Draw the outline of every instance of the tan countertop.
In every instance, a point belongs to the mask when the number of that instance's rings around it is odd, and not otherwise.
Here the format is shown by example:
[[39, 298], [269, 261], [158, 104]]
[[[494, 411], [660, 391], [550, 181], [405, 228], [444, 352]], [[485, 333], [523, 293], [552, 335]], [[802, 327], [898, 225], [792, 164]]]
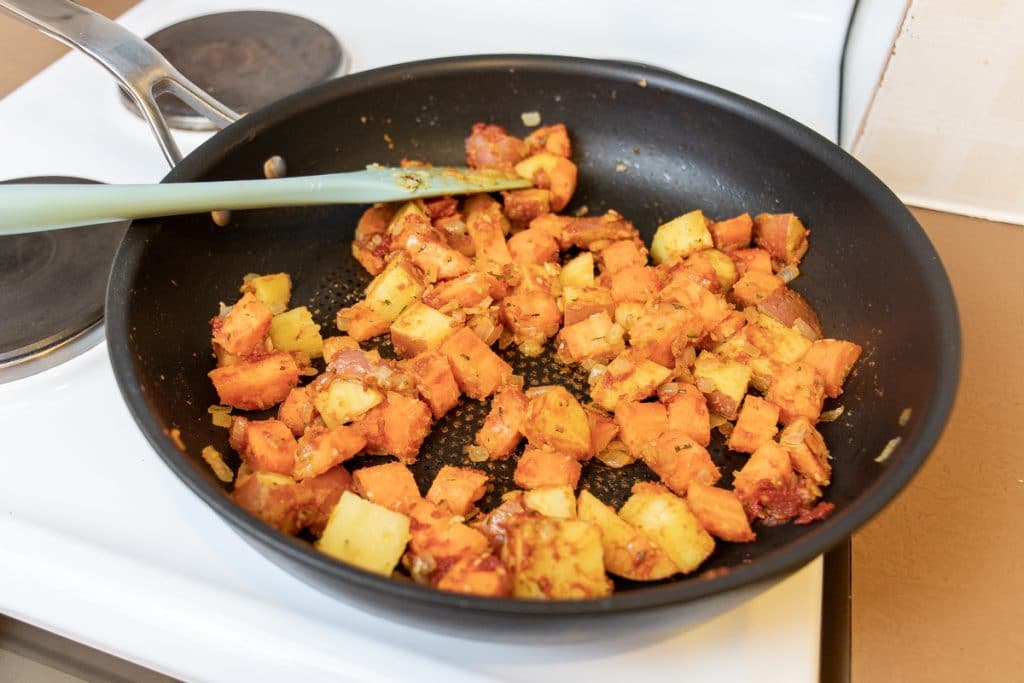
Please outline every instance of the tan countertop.
[[[941, 442], [911, 486], [853, 539], [852, 676], [854, 683], [896, 681], [998, 681], [1024, 679], [1024, 463], [1016, 441], [1016, 428], [1024, 428], [1024, 399], [1016, 384], [1024, 374], [1024, 246], [1024, 227], [993, 223], [925, 210], [913, 210], [939, 252], [951, 278], [960, 310], [964, 341], [963, 374], [954, 412]], [[65, 48], [25, 27], [0, 16], [0, 98], [64, 53]], [[83, 4], [114, 17], [134, 4], [133, 0], [79, 0]]]

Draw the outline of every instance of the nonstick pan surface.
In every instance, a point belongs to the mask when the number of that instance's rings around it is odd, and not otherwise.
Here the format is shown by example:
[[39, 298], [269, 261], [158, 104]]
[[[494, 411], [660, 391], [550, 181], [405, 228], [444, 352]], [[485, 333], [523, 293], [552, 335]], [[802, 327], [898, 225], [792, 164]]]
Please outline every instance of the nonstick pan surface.
[[[370, 163], [397, 164], [403, 156], [444, 164], [464, 164], [462, 144], [473, 122], [491, 121], [525, 135], [520, 113], [538, 110], [546, 123], [565, 122], [572, 135], [581, 181], [569, 211], [585, 206], [593, 216], [613, 207], [635, 223], [648, 242], [659, 223], [697, 207], [716, 219], [742, 213], [795, 211], [811, 230], [811, 248], [793, 285], [818, 310], [828, 335], [860, 342], [865, 352], [842, 397], [844, 416], [820, 427], [832, 450], [834, 474], [824, 498], [837, 506], [831, 518], [806, 526], [758, 527], [754, 544], [722, 543], [697, 574], [653, 584], [617, 583], [615, 595], [603, 600], [542, 602], [489, 599], [443, 593], [405, 581], [381, 578], [317, 553], [307, 542], [282, 535], [235, 506], [199, 454], [207, 443], [230, 455], [226, 431], [212, 425], [206, 408], [219, 401], [206, 375], [215, 366], [209, 348], [209, 321], [220, 301], [233, 302], [244, 274], [288, 271], [294, 280], [293, 305], [308, 305], [326, 333], [332, 333], [336, 309], [360, 298], [369, 278], [350, 255], [351, 234], [364, 207], [351, 206], [235, 212], [231, 226], [218, 229], [206, 214], [135, 222], [120, 246], [108, 289], [107, 332], [110, 356], [122, 392], [139, 426], [168, 466], [224, 520], [265, 555], [319, 588], [361, 601], [451, 619], [453, 612], [495, 618], [596, 614], [669, 605], [728, 591], [794, 570], [841, 541], [880, 510], [909, 481], [939, 437], [952, 405], [960, 368], [959, 322], [950, 285], [934, 249], [910, 213], [878, 179], [834, 145], [791, 119], [738, 96], [655, 68], [623, 63], [540, 56], [485, 56], [441, 59], [374, 70], [328, 82], [249, 115], [213, 137], [178, 166], [164, 181], [260, 178], [263, 160], [277, 153], [287, 160], [290, 175], [361, 169]], [[436, 425], [413, 469], [423, 491], [443, 464], [469, 465], [465, 452], [489, 405], [467, 400]], [[636, 478], [654, 478], [642, 463], [614, 471], [594, 462], [585, 467], [582, 483], [608, 502], [620, 505]], [[529, 359], [506, 355], [528, 384], [560, 383], [586, 399], [586, 375], [558, 364], [551, 354]], [[743, 459], [727, 452], [719, 439], [711, 449], [728, 485]], [[498, 485], [488, 504], [509, 487], [514, 460], [489, 465]], [[875, 459], [894, 436], [901, 440], [887, 461]], [[170, 437], [179, 429], [184, 451]]]

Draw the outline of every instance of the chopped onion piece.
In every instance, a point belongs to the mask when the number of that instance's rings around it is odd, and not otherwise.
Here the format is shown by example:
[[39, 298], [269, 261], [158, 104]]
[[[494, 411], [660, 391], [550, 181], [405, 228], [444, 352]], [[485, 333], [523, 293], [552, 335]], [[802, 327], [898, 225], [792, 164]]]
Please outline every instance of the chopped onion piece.
[[798, 331], [803, 336], [811, 341], [816, 341], [819, 337], [817, 333], [801, 318], [796, 318], [793, 323], [792, 327]]
[[659, 398], [669, 398], [678, 394], [679, 390], [678, 384], [674, 382], [671, 382], [664, 384], [657, 388], [657, 394]]
[[624, 444], [618, 440], [612, 440], [605, 449], [595, 455], [595, 458], [607, 466], [613, 468], [619, 468], [624, 467], [635, 462], [636, 458], [629, 454]]
[[717, 384], [713, 380], [702, 377], [696, 379], [696, 385], [701, 392], [706, 394], [711, 393], [717, 390]]
[[799, 274], [798, 268], [794, 265], [789, 264], [783, 267], [777, 274], [780, 279], [787, 284], [794, 280]]
[[884, 463], [890, 457], [901, 441], [901, 437], [895, 437], [890, 439], [880, 453], [874, 460], [876, 463]]
[[211, 468], [219, 480], [226, 483], [233, 481], [234, 474], [224, 461], [222, 455], [216, 448], [211, 445], [207, 445], [202, 449], [201, 454], [203, 459]]
[[912, 413], [912, 409], [908, 407], [902, 410], [898, 419], [898, 423], [901, 427], [906, 426], [909, 422]]
[[827, 423], [836, 421], [844, 412], [845, 408], [842, 404], [834, 409], [821, 413], [818, 421]]
[[483, 447], [475, 444], [467, 446], [467, 455], [470, 461], [476, 463], [480, 463], [488, 461], [490, 457], [489, 452]]
[[521, 120], [524, 126], [529, 127], [535, 127], [540, 125], [542, 120], [541, 115], [538, 111], [527, 111], [521, 113]]
[[607, 372], [607, 367], [599, 364], [600, 365], [596, 365], [590, 370], [588, 378], [588, 383], [593, 384], [602, 376]]

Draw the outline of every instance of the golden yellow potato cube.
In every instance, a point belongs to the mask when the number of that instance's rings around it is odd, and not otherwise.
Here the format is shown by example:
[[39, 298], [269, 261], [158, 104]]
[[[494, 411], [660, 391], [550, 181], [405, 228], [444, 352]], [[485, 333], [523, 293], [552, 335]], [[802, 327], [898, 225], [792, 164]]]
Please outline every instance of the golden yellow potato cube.
[[630, 580], [643, 581], [660, 580], [678, 573], [679, 569], [669, 556], [644, 533], [618, 516], [615, 511], [587, 491], [581, 491], [577, 505], [577, 513], [580, 519], [594, 523], [600, 529], [606, 570], [610, 573]]
[[696, 385], [706, 396], [710, 410], [730, 420], [737, 418], [740, 404], [747, 391], [753, 373], [749, 366], [736, 361], [724, 359], [712, 352], [704, 351], [697, 358], [694, 364], [693, 373]]
[[794, 363], [802, 359], [810, 349], [813, 342], [795, 329], [784, 325], [766, 314], [760, 312], [756, 325], [750, 327], [746, 333], [751, 342], [763, 351], [768, 356], [783, 363]]
[[301, 306], [275, 315], [272, 319], [269, 334], [275, 349], [283, 351], [297, 351], [305, 353], [311, 358], [317, 358], [323, 356], [323, 341], [320, 331], [320, 326], [314, 322], [311, 314], [307, 307]]
[[707, 227], [701, 210], [695, 210], [674, 219], [658, 227], [651, 244], [651, 256], [656, 264], [688, 256], [693, 253], [713, 247], [713, 239]]
[[404, 227], [406, 217], [413, 214], [429, 224], [430, 220], [420, 200], [414, 200], [405, 203], [394, 213], [388, 225], [387, 233], [393, 236], [401, 233]]
[[548, 517], [564, 519], [571, 519], [576, 518], [576, 500], [573, 489], [568, 486], [558, 486], [533, 489], [523, 492], [524, 504], [528, 509]]
[[439, 349], [444, 341], [455, 331], [457, 324], [453, 318], [429, 306], [417, 301], [408, 306], [391, 325], [390, 330], [393, 346], [397, 355], [404, 358], [410, 358], [424, 351]]
[[512, 573], [514, 595], [518, 598], [543, 599], [580, 599], [604, 597], [612, 593], [612, 583], [605, 574], [600, 530], [590, 523], [577, 520], [562, 520], [541, 517], [522, 519], [509, 528], [507, 540], [502, 549], [502, 557]]
[[525, 393], [529, 401], [521, 430], [528, 441], [533, 446], [539, 448], [545, 445], [558, 452], [580, 459], [586, 457], [590, 450], [590, 428], [587, 416], [577, 399], [562, 386], [545, 386], [532, 388]]
[[633, 494], [620, 509], [619, 516], [625, 521], [640, 529], [666, 553], [683, 573], [693, 572], [714, 550], [715, 542], [690, 510], [685, 500], [668, 491], [656, 492], [645, 490]]
[[288, 273], [278, 273], [274, 274], [246, 276], [240, 289], [240, 293], [244, 294], [250, 292], [276, 315], [284, 311], [287, 307], [291, 294], [292, 283]]
[[411, 303], [420, 299], [424, 290], [424, 285], [413, 267], [398, 259], [389, 264], [367, 287], [365, 302], [372, 311], [388, 322], [393, 322]]
[[390, 577], [400, 559], [410, 538], [410, 519], [406, 516], [365, 500], [350, 491], [345, 491], [334, 508], [320, 538], [315, 545], [320, 552], [368, 571]]
[[328, 427], [332, 429], [338, 426], [349, 423], [357, 419], [382, 402], [385, 397], [379, 391], [365, 386], [360, 382], [349, 380], [334, 380], [325, 390], [318, 392], [314, 398], [314, 405]]
[[594, 261], [592, 252], [584, 251], [564, 264], [559, 275], [560, 280], [563, 287], [587, 288], [594, 286]]

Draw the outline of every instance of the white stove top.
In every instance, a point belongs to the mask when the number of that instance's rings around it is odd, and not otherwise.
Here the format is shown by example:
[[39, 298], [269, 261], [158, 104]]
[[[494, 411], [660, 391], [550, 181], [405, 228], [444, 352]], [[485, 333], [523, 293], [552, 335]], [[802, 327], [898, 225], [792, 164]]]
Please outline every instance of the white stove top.
[[[821, 559], [765, 591], [752, 590], [679, 608], [612, 619], [585, 644], [537, 643], [514, 634], [481, 634], [482, 640], [469, 640], [396, 623], [319, 593], [262, 558], [186, 489], [150, 450], [122, 403], [102, 343], [74, 360], [38, 375], [0, 386], [0, 569], [0, 611], [159, 671], [190, 680], [465, 680], [548, 681], [580, 676], [594, 682], [685, 673], [689, 680], [813, 681], [817, 679], [821, 596]], [[461, 9], [454, 0], [409, 4], [386, 0], [367, 3], [180, 1], [171, 4], [146, 0], [120, 18], [124, 25], [142, 36], [183, 18], [230, 9], [275, 9], [306, 15], [332, 30], [351, 53], [354, 70], [434, 56], [488, 52], [542, 52], [628, 59], [667, 67], [759, 99], [831, 137], [835, 132], [838, 61], [851, 1], [732, 2], [726, 7], [697, 1], [648, 3], [646, 12], [616, 1], [520, 2], [505, 17]], [[0, 103], [0, 178], [61, 174], [114, 182], [156, 182], [167, 170], [148, 129], [121, 106], [109, 75], [76, 53], [64, 58]], [[186, 153], [207, 137], [202, 133], [176, 134]]]

